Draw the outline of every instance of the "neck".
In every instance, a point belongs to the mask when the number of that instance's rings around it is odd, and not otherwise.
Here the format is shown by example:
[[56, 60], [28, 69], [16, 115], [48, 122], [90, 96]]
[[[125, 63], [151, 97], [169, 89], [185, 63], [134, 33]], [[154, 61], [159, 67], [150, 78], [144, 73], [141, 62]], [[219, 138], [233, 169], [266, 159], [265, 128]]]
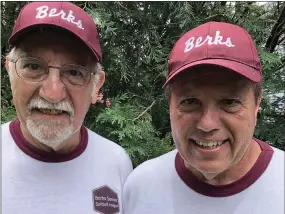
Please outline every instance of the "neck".
[[262, 150], [261, 149], [258, 143], [254, 140], [252, 140], [245, 154], [239, 162], [228, 169], [221, 173], [203, 173], [199, 171], [193, 167], [186, 164], [185, 164], [188, 169], [199, 179], [206, 183], [213, 185], [226, 185], [238, 180], [239, 179], [243, 177], [254, 165], [258, 158]]
[[58, 147], [54, 148], [48, 146], [40, 142], [33, 138], [29, 132], [21, 122], [20, 124], [20, 128], [23, 135], [27, 142], [35, 147], [40, 150], [47, 152], [66, 153], [70, 152], [78, 146], [81, 140], [81, 138], [80, 129], [73, 133], [68, 139], [61, 143]]

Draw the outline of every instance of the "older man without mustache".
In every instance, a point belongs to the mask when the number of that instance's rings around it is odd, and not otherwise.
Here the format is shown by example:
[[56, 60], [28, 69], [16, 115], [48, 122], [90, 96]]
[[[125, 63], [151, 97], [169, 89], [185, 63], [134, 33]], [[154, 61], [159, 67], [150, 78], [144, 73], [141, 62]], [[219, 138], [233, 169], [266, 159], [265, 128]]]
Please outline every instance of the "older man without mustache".
[[11, 49], [6, 59], [6, 69], [9, 74], [14, 104], [17, 112], [17, 119], [2, 125], [2, 210], [2, 214], [14, 214], [18, 213], [27, 214], [65, 214], [122, 213], [121, 193], [125, 181], [132, 169], [132, 165], [128, 156], [120, 146], [100, 136], [83, 126], [84, 118], [91, 103], [96, 104], [98, 92], [105, 80], [105, 74], [102, 70], [102, 54], [96, 26], [92, 18], [80, 8], [70, 2], [34, 2], [26, 5], [21, 11], [16, 22], [9, 42]]
[[253, 137], [258, 111], [262, 96], [261, 73], [261, 65], [255, 45], [249, 34], [242, 28], [236, 25], [220, 22], [208, 22], [193, 29], [184, 34], [176, 43], [172, 50], [168, 64], [167, 80], [164, 86], [168, 97], [172, 136], [177, 149], [162, 156], [144, 163], [135, 169], [128, 178], [124, 187], [124, 202], [125, 214], [267, 214], [271, 213], [278, 214], [284, 214], [284, 151], [275, 148], [260, 140]]

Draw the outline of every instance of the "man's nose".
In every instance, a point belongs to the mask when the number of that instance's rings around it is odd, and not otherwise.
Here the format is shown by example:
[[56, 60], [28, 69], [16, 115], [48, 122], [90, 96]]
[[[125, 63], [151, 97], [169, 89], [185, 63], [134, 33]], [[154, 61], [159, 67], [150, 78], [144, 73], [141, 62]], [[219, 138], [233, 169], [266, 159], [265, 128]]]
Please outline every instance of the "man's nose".
[[198, 119], [196, 126], [196, 127], [204, 132], [209, 132], [217, 130], [220, 128], [220, 120], [219, 113], [218, 109], [214, 108], [205, 108], [201, 113], [199, 118]]
[[46, 100], [52, 103], [56, 103], [66, 98], [66, 88], [60, 77], [60, 70], [57, 68], [49, 68], [49, 73], [48, 73], [46, 78], [43, 80], [42, 85], [40, 89], [39, 95]]

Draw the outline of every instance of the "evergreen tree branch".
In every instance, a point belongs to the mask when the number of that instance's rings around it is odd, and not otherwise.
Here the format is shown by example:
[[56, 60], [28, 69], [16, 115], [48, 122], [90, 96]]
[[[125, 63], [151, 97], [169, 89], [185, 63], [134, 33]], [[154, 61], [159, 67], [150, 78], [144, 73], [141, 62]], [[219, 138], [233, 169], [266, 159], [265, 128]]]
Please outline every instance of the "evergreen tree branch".
[[[285, 34], [282, 39], [281, 37], [278, 42], [278, 44], [281, 44], [285, 39]], [[285, 32], [284, 31], [284, 33], [285, 33]]]
[[133, 121], [137, 120], [142, 116], [154, 105], [156, 101], [153, 101], [151, 105], [146, 108], [139, 116], [133, 119]]

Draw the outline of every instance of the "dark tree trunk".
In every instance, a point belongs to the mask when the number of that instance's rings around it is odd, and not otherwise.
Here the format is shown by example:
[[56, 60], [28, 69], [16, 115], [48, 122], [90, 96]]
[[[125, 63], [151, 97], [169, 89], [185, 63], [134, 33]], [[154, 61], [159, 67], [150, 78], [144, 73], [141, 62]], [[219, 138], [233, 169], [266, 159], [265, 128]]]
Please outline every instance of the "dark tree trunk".
[[[284, 35], [285, 33], [285, 3], [284, 3], [279, 16], [275, 24], [272, 29], [271, 33], [268, 39], [267, 40], [265, 47], [269, 52], [274, 52], [274, 51], [276, 47], [279, 43], [278, 41], [280, 41], [279, 39], [283, 33]], [[281, 40], [282, 42], [282, 39]]]

